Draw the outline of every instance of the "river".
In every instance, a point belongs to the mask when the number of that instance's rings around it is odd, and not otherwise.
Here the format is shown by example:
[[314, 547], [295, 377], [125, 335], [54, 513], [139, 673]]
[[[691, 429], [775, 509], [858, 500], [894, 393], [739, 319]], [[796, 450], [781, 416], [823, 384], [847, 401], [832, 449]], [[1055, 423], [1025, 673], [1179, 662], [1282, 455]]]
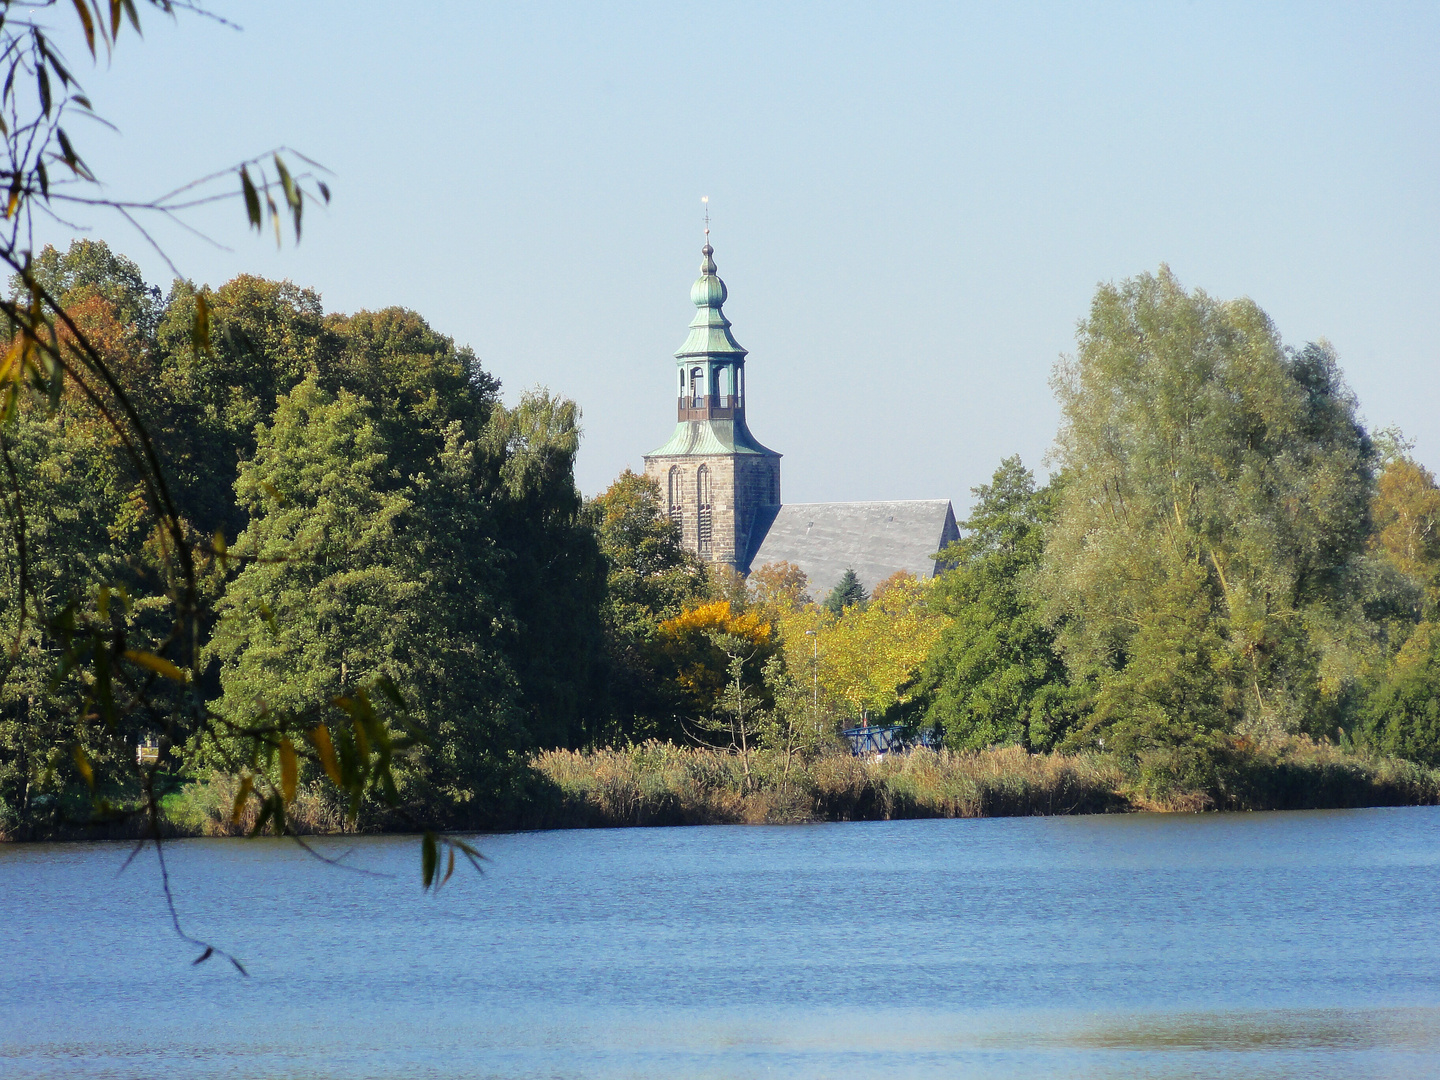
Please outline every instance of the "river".
[[217, 960], [192, 967], [195, 952], [171, 932], [152, 850], [117, 874], [128, 848], [118, 844], [0, 845], [0, 1075], [9, 1078], [656, 1078], [845, 1077], [1383, 1078], [1440, 1076], [1440, 809], [1409, 808], [1279, 814], [1157, 815], [552, 832], [478, 837], [487, 859], [483, 876], [461, 870], [438, 895], [421, 895], [417, 839], [389, 837], [321, 841], [319, 848], [367, 872], [337, 870], [280, 841], [188, 840], [166, 846], [184, 926], [243, 958], [249, 979]]

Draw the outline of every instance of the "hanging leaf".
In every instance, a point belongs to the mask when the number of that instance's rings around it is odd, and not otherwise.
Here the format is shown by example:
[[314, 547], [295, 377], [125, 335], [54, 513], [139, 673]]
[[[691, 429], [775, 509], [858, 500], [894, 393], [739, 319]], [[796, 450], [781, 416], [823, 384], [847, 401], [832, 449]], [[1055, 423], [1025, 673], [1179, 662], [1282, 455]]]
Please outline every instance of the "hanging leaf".
[[81, 775], [89, 788], [93, 791], [95, 787], [93, 770], [83, 749], [78, 742], [72, 745], [72, 756]]
[[253, 789], [253, 777], [247, 776], [242, 779], [240, 787], [234, 798], [231, 821], [231, 825], [238, 825], [241, 819], [245, 805]]
[[201, 355], [212, 356], [210, 317], [208, 301], [203, 292], [197, 292], [195, 298], [195, 311], [192, 329], [192, 349], [197, 357]]
[[126, 659], [174, 681], [182, 683], [187, 681], [186, 673], [172, 662], [152, 653], [134, 650], [126, 650], [123, 654]]
[[328, 728], [323, 723], [309, 730], [307, 736], [316, 750], [327, 776], [338, 786], [343, 786], [342, 775]]
[[434, 833], [427, 830], [422, 836], [422, 889], [429, 889], [434, 879], [438, 861], [438, 850], [437, 839]]
[[298, 759], [293, 745], [288, 738], [282, 738], [279, 749], [281, 772], [281, 785], [284, 802], [288, 804], [294, 801], [298, 783]]
[[84, 31], [87, 46], [93, 59], [96, 55], [95, 32], [95, 25], [85, 0], [73, 0]]
[[262, 225], [262, 216], [259, 195], [246, 167], [242, 165], [240, 171], [242, 190], [249, 224], [259, 232]]

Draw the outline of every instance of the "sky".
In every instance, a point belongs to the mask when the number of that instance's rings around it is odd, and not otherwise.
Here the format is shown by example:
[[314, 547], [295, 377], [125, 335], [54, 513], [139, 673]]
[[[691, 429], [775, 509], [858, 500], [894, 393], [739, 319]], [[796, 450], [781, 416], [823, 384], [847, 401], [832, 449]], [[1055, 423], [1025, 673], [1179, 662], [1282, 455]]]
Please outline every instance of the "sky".
[[[666, 440], [674, 424], [674, 359], [693, 311], [687, 295], [700, 265], [702, 195], [710, 198], [713, 242], [736, 338], [746, 347], [750, 429], [782, 455], [783, 501], [952, 498], [960, 515], [1003, 457], [1017, 453], [1040, 473], [1059, 420], [1049, 380], [1098, 286], [1169, 265], [1185, 286], [1257, 301], [1293, 346], [1324, 337], [1334, 346], [1371, 427], [1400, 426], [1432, 469], [1440, 463], [1440, 6], [1435, 4], [567, 4], [211, 1], [238, 29], [190, 16], [147, 16], [144, 41], [124, 35], [112, 62], [92, 68], [77, 39], [67, 49], [97, 107], [119, 130], [82, 129], [82, 152], [116, 197], [149, 197], [283, 143], [328, 167], [332, 205], [308, 212], [299, 246], [247, 233], [238, 201], [188, 218], [223, 247], [157, 222], [154, 237], [185, 277], [216, 285], [241, 272], [289, 279], [319, 291], [327, 311], [406, 306], [480, 356], [510, 400], [540, 385], [578, 401], [585, 425], [576, 481], [589, 496]], [[100, 215], [80, 221], [168, 287], [168, 263], [123, 223]], [[52, 224], [43, 236], [63, 246], [75, 232]]]

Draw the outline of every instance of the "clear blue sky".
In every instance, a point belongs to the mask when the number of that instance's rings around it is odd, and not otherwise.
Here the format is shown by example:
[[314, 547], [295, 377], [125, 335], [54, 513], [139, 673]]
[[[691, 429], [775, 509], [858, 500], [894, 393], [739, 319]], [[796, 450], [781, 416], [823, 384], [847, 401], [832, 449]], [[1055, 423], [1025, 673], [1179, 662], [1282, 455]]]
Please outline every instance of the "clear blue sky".
[[[511, 398], [539, 383], [579, 400], [586, 427], [578, 480], [588, 495], [666, 438], [674, 421], [672, 352], [683, 340], [701, 241], [699, 196], [711, 196], [715, 250], [737, 339], [748, 348], [751, 429], [782, 454], [785, 501], [951, 497], [960, 511], [1005, 454], [1039, 466], [1057, 423], [1048, 377], [1098, 284], [1170, 264], [1185, 285], [1258, 301], [1290, 344], [1329, 338], [1372, 426], [1401, 425], [1433, 468], [1440, 455], [1440, 4], [930, 5], [341, 3], [213, 1], [244, 30], [150, 16], [144, 43], [125, 38], [111, 68], [86, 75], [98, 109], [118, 122], [122, 134], [87, 133], [88, 157], [119, 195], [151, 195], [282, 141], [333, 169], [334, 206], [309, 218], [302, 245], [282, 251], [243, 232], [238, 207], [199, 221], [234, 250], [217, 252], [174, 230], [160, 235], [186, 275], [215, 285], [241, 271], [288, 278], [320, 290], [328, 311], [405, 304], [479, 354]], [[95, 230], [166, 286], [164, 264], [112, 221]]]

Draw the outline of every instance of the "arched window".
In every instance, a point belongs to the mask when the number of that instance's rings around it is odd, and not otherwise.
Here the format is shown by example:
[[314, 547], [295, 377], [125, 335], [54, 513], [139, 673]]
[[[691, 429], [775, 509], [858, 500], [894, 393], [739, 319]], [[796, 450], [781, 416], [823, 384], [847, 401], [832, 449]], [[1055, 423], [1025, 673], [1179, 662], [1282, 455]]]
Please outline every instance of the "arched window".
[[697, 475], [698, 537], [698, 551], [703, 555], [710, 553], [712, 541], [712, 519], [710, 474], [707, 466], [700, 465]]
[[737, 407], [743, 407], [744, 383], [744, 370], [743, 366], [737, 366], [736, 371], [736, 385]]
[[668, 511], [671, 521], [680, 527], [682, 520], [683, 498], [681, 469], [677, 466], [673, 466], [669, 471], [668, 482]]
[[732, 402], [726, 400], [726, 398], [733, 398], [735, 392], [734, 385], [734, 368], [728, 364], [718, 369], [719, 382], [717, 393], [720, 397], [720, 405], [725, 406], [732, 406]]
[[685, 394], [685, 369], [681, 368], [679, 370], [679, 395], [683, 398]]
[[702, 367], [694, 367], [691, 372], [690, 386], [691, 392], [691, 408], [699, 408], [702, 404], [701, 399], [702, 393], [703, 371]]

